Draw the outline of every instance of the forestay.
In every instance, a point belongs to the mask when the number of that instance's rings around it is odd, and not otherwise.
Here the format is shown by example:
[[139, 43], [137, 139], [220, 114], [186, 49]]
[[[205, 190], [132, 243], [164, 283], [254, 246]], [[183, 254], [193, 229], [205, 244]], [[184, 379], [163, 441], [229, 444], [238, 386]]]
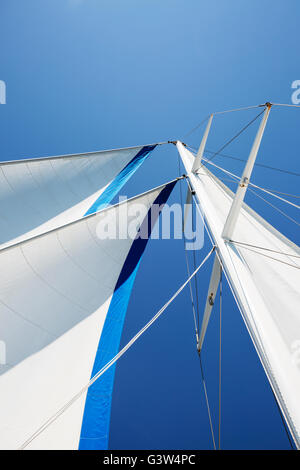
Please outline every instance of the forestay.
[[[6, 364], [0, 366], [0, 442], [3, 449], [17, 449], [50, 417], [76, 394], [102, 366], [110, 360], [117, 352], [130, 293], [139, 263], [147, 243], [147, 238], [139, 237], [138, 229], [144, 234], [150, 219], [150, 207], [159, 203], [161, 211], [176, 181], [157, 188], [127, 201], [49, 232], [0, 250], [0, 311], [1, 339], [6, 345]], [[115, 368], [111, 369], [98, 381], [54, 423], [27, 446], [32, 449], [68, 449], [85, 448], [106, 449], [108, 441], [111, 399]], [[123, 236], [113, 238], [115, 230]], [[152, 216], [149, 232], [155, 221]], [[103, 235], [107, 230], [110, 235], [105, 239]]]
[[247, 327], [297, 446], [300, 447], [300, 410], [299, 406], [300, 388], [300, 271], [300, 249], [275, 229], [248, 206], [243, 203], [232, 237], [232, 241], [226, 242], [221, 235], [234, 195], [224, 184], [202, 165], [197, 174], [191, 172], [195, 157], [178, 141], [177, 146], [215, 243], [222, 262]]
[[107, 205], [155, 147], [156, 144], [122, 149], [45, 158], [0, 162], [0, 245], [9, 242], [15, 242], [44, 232], [91, 213], [96, 212]]

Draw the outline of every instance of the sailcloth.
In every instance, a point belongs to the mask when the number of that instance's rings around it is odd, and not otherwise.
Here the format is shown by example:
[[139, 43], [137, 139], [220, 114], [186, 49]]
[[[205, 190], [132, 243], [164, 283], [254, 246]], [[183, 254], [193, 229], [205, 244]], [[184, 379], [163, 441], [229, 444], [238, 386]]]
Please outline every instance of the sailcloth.
[[46, 231], [99, 210], [107, 205], [130, 177], [143, 162], [147, 156], [157, 145], [149, 145], [122, 149], [45, 158], [0, 162], [0, 245], [9, 242], [15, 242]]
[[[6, 345], [6, 363], [0, 366], [0, 444], [2, 449], [17, 449], [42, 425], [75, 395], [103, 365], [107, 363], [117, 352], [130, 293], [139, 263], [147, 243], [147, 237], [140, 235], [151, 231], [154, 221], [153, 216], [150, 223], [150, 211], [154, 204], [159, 205], [154, 214], [158, 215], [177, 181], [159, 187], [125, 202], [8, 247], [0, 249], [0, 313], [1, 339]], [[29, 449], [106, 449], [108, 444], [111, 399], [114, 376], [113, 367], [47, 429], [31, 442]]]
[[216, 245], [229, 281], [254, 344], [297, 446], [300, 449], [300, 408], [299, 403], [300, 389], [300, 248], [286, 238], [244, 203], [239, 215], [231, 241], [225, 241], [222, 237], [222, 231], [234, 197], [232, 191], [202, 165], [197, 174], [191, 172], [195, 157], [178, 141], [177, 146], [213, 238]]

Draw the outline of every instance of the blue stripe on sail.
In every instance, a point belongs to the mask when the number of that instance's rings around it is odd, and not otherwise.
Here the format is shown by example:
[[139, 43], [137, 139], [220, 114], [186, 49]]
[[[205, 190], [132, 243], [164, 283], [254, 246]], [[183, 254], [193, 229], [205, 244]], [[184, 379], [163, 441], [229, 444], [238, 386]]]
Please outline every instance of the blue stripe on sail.
[[148, 155], [157, 145], [151, 145], [149, 146], [144, 146], [133, 158], [121, 171], [108, 186], [98, 198], [92, 205], [85, 214], [85, 216], [92, 214], [107, 206], [111, 202], [113, 198], [130, 178], [132, 175], [139, 167], [144, 161]]
[[[103, 328], [96, 355], [92, 372], [92, 377], [111, 359], [118, 353], [123, 326], [131, 292], [140, 261], [147, 244], [148, 238], [141, 238], [137, 236], [130, 249], [116, 284]], [[112, 394], [114, 381], [115, 369], [114, 364], [103, 376], [90, 387], [87, 393], [79, 446], [79, 450], [103, 450], [108, 448]], [[167, 185], [160, 193], [153, 203], [162, 207], [167, 200], [176, 182], [176, 181]], [[159, 211], [155, 211], [154, 218], [150, 209], [141, 226], [141, 230], [148, 226], [150, 235], [156, 220], [159, 215]]]

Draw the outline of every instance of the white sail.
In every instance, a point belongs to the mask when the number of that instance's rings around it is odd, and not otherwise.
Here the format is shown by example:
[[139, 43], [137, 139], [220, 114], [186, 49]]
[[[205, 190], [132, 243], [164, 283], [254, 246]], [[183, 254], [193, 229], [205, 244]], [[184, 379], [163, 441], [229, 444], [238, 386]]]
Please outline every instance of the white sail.
[[[0, 250], [0, 311], [1, 339], [6, 344], [6, 364], [0, 366], [0, 444], [3, 449], [17, 449], [49, 418], [82, 388], [102, 365], [110, 360], [118, 350], [122, 327], [132, 285], [147, 239], [139, 237], [138, 230], [148, 224], [149, 211], [153, 203], [159, 204], [161, 209], [176, 182], [171, 182], [111, 208], [106, 209], [59, 228]], [[105, 376], [91, 387], [72, 407], [27, 447], [33, 449], [71, 449], [82, 448], [107, 448], [111, 395], [114, 371], [110, 369]], [[110, 227], [108, 239], [98, 237]], [[115, 229], [123, 235], [112, 239]]]
[[222, 237], [222, 232], [234, 195], [223, 183], [202, 165], [197, 175], [191, 172], [194, 162], [194, 156], [178, 141], [177, 146], [213, 238], [247, 327], [294, 439], [297, 447], [300, 447], [300, 409], [299, 405], [300, 389], [300, 249], [270, 225], [247, 205], [243, 203], [232, 237], [233, 242], [226, 242]]
[[13, 242], [36, 235], [96, 211], [106, 206], [156, 145], [149, 145], [123, 149], [72, 155], [4, 162], [0, 162], [0, 245], [9, 242]]

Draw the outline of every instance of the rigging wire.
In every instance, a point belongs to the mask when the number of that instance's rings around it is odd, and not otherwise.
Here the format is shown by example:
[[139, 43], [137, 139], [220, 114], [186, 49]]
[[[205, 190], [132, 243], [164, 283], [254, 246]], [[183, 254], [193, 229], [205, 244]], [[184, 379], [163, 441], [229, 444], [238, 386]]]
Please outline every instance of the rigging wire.
[[233, 240], [229, 240], [231, 244], [232, 243], [240, 245], [244, 245], [259, 249], [276, 253], [296, 258], [300, 258], [300, 256], [299, 255], [295, 255], [271, 249], [247, 243]]
[[[243, 319], [245, 317], [244, 316], [237, 298], [230, 280], [227, 275], [226, 270], [223, 270], [223, 263], [217, 247], [216, 248], [216, 256], [219, 256], [218, 257], [222, 271], [222, 273], [224, 272], [227, 281], [230, 288], [232, 294], [235, 300], [237, 306], [242, 316]], [[294, 451], [294, 449], [284, 418], [280, 407], [278, 403], [274, 392], [272, 386], [271, 389], [277, 406], [279, 411], [284, 428], [291, 447]], [[216, 246], [213, 239], [201, 210], [200, 209], [196, 203], [196, 206], [201, 217], [205, 228], [212, 245]], [[220, 284], [220, 288], [221, 290], [221, 286]], [[254, 340], [254, 344], [256, 344], [255, 342]], [[250, 336], [252, 337], [251, 333]], [[233, 242], [235, 241], [230, 241]], [[258, 247], [261, 248], [263, 247]]]
[[193, 278], [208, 259], [215, 249], [214, 245], [209, 253], [205, 257], [197, 268], [173, 295], [142, 329], [140, 329], [136, 335], [103, 367], [91, 378], [87, 384], [83, 386], [79, 392], [73, 396], [70, 400], [45, 422], [24, 442], [20, 448], [20, 450], [25, 448], [54, 422], [75, 402], [88, 390], [90, 386], [104, 374], [112, 365], [116, 363], [137, 340], [162, 314], [166, 309], [181, 292], [190, 281]]
[[300, 107], [300, 105], [287, 104], [283, 103], [285, 104], [279, 103], [272, 103], [272, 105], [277, 106], [287, 107], [298, 108]]
[[265, 107], [267, 105], [265, 104], [259, 104], [261, 105], [257, 105], [245, 107], [235, 108], [228, 110], [220, 111], [212, 113], [212, 114], [217, 115], [233, 112], [245, 110], [253, 109], [261, 107]]
[[[255, 166], [259, 166], [264, 168], [280, 172], [296, 176], [300, 176], [300, 173], [294, 172], [284, 169], [267, 165], [260, 163], [255, 163]], [[230, 159], [237, 160], [235, 161], [247, 162], [247, 160], [229, 155], [228, 154], [218, 153], [218, 157], [219, 156]], [[216, 152], [208, 150], [205, 150], [205, 152], [211, 154], [215, 154]], [[190, 147], [196, 152], [197, 152], [197, 149]]]
[[211, 115], [218, 115], [233, 112], [245, 110], [253, 109], [261, 107], [266, 105], [253, 105], [255, 106], [250, 106], [246, 107], [236, 108], [228, 110], [211, 113], [207, 116], [197, 125], [184, 135], [183, 138], [184, 138], [190, 135], [196, 130], [205, 122], [208, 120]]
[[272, 191], [268, 190], [267, 189], [250, 182], [248, 182], [249, 185], [258, 189], [286, 203], [293, 206], [294, 207], [298, 209], [300, 209], [300, 206], [289, 201], [281, 197], [276, 194], [275, 195]]
[[[273, 170], [292, 175], [296, 176], [300, 176], [300, 173], [298, 173], [290, 171], [276, 167], [273, 167], [266, 165], [258, 163], [255, 163], [255, 166], [258, 166]], [[300, 198], [300, 196], [298, 195], [291, 194], [268, 188], [264, 188], [264, 189], [280, 194], [296, 198]], [[219, 153], [218, 152], [218, 156], [222, 156], [228, 158], [247, 163], [247, 160]], [[187, 145], [187, 147], [191, 149], [194, 152], [198, 152], [196, 151], [198, 150], [191, 146]], [[215, 154], [216, 152], [205, 150], [205, 153]], [[203, 158], [203, 160], [209, 162], [209, 159]], [[210, 164], [215, 166], [219, 168], [216, 164], [210, 163]]]
[[199, 359], [201, 374], [202, 381], [205, 395], [206, 404], [208, 412], [209, 421], [212, 438], [214, 450], [216, 450], [216, 446], [214, 432], [211, 415], [210, 408], [207, 391], [206, 384], [205, 380], [203, 367], [202, 362], [201, 353], [199, 350]]
[[257, 192], [250, 188], [248, 188], [255, 196], [261, 199], [266, 203], [272, 207], [274, 209], [280, 213], [285, 217], [297, 225], [300, 226], [300, 223], [298, 222], [276, 206], [271, 203], [261, 196], [262, 195], [257, 194]]
[[[214, 450], [216, 450], [216, 445], [213, 426], [212, 421], [210, 407], [203, 367], [202, 362], [201, 353], [202, 352], [198, 351], [200, 364], [201, 373], [201, 377], [205, 396], [205, 400], [208, 414], [209, 420], [210, 429], [213, 443]], [[196, 279], [194, 275], [195, 285], [197, 312], [197, 322], [196, 320], [194, 300], [191, 285], [190, 283], [190, 292], [193, 310], [195, 327], [196, 333], [197, 343], [198, 345], [199, 336], [198, 331], [200, 323], [199, 312], [198, 286]], [[220, 381], [219, 383], [219, 449], [220, 447], [220, 428], [221, 410]], [[183, 226], [184, 245], [186, 257], [187, 272], [190, 273], [189, 263], [186, 248], [186, 242], [184, 230]], [[193, 256], [194, 268], [196, 263], [195, 250], [193, 250]], [[194, 209], [192, 206], [192, 223], [194, 228]], [[182, 200], [182, 191], [180, 191], [181, 202], [181, 206], [183, 207]], [[179, 171], [180, 175], [180, 160], [178, 155]], [[190, 189], [189, 185], [187, 180], [188, 191]]]
[[[261, 199], [266, 203], [276, 210], [289, 220], [296, 224], [296, 225], [300, 226], [300, 224], [294, 219], [287, 214], [276, 206], [271, 203], [257, 193], [257, 192], [250, 188], [248, 188], [255, 196]], [[212, 163], [210, 164], [214, 166], [226, 173], [239, 180], [240, 178], [236, 175], [233, 173], [226, 170], [219, 166]], [[264, 189], [260, 187], [249, 182], [248, 184], [255, 187], [259, 189]], [[282, 198], [279, 199], [281, 199], [285, 202], [290, 203], [290, 201], [287, 201]], [[236, 180], [232, 179], [232, 182], [236, 182]], [[272, 195], [272, 193], [268, 192], [268, 193]]]
[[[283, 211], [278, 208], [265, 199], [254, 191], [253, 189], [249, 188], [250, 191], [260, 198], [265, 202], [275, 209], [291, 221], [298, 225], [300, 225], [298, 222]], [[274, 250], [269, 249], [265, 249], [265, 250], [277, 253], [288, 256], [295, 257], [299, 257], [296, 255], [292, 255]], [[238, 177], [232, 173], [225, 170], [221, 167], [217, 167], [221, 170], [231, 175], [235, 178], [240, 178]], [[235, 182], [236, 183], [237, 181], [232, 178], [231, 182]], [[264, 249], [263, 247], [257, 247], [253, 245], [253, 246], [257, 248]], [[244, 243], [240, 242], [241, 244], [246, 245], [248, 244]], [[261, 188], [255, 185], [253, 186], [255, 186], [261, 189]], [[248, 246], [252, 246], [249, 243]], [[240, 243], [236, 242], [232, 241], [235, 243]], [[211, 164], [215, 166], [217, 165]], [[284, 264], [288, 264], [290, 263], [286, 263]], [[276, 260], [279, 261], [280, 263], [280, 260]], [[250, 250], [253, 251], [255, 250]], [[275, 259], [277, 258], [272, 258]]]
[[[196, 204], [196, 208], [197, 208], [205, 228], [208, 236], [212, 245], [216, 247], [216, 256], [218, 257], [222, 270], [222, 274], [224, 271], [224, 274], [232, 294], [238, 308], [241, 314], [242, 318], [244, 318], [244, 316], [240, 305], [230, 280], [227, 274], [226, 270], [223, 269], [223, 262], [219, 253], [219, 251], [215, 243], [208, 227], [204, 216], [198, 204]], [[206, 399], [207, 407], [209, 415], [210, 417], [210, 411], [207, 393], [206, 389], [206, 385], [204, 388], [206, 392]], [[211, 418], [210, 420], [211, 429], [212, 429]], [[203, 373], [203, 369], [201, 366], [201, 372]], [[212, 437], [213, 435], [213, 430], [212, 432]], [[255, 342], [254, 340], [254, 344], [256, 344]], [[214, 443], [214, 439], [213, 437], [213, 441]], [[201, 365], [202, 367], [202, 362]], [[204, 377], [203, 375], [201, 376]], [[204, 384], [205, 386], [205, 381]]]
[[[198, 327], [200, 326], [199, 309], [199, 302], [198, 287], [197, 276], [195, 276], [194, 279], [195, 289], [196, 297], [197, 315], [198, 323]], [[193, 205], [191, 208], [192, 212], [192, 223], [193, 229], [195, 225], [194, 214], [194, 208]], [[195, 270], [196, 262], [196, 258], [195, 249], [193, 249], [193, 260], [194, 268]]]
[[[185, 258], [186, 265], [188, 277], [190, 277], [190, 269], [188, 257], [186, 247], [186, 241], [184, 229], [184, 211], [183, 200], [182, 189], [181, 184], [179, 184], [180, 192], [180, 198], [182, 210], [182, 229], [184, 246]], [[198, 332], [197, 317], [194, 300], [192, 286], [191, 282], [189, 282], [189, 288], [191, 300], [193, 314], [195, 330], [196, 334], [196, 340], [198, 344]], [[178, 153], [178, 171], [180, 177], [181, 171], [181, 164], [180, 159]], [[189, 186], [188, 189], [189, 191]]]
[[[272, 191], [255, 184], [249, 181], [247, 185], [261, 190], [274, 197], [300, 210], [300, 206], [284, 198], [278, 196], [272, 192]], [[216, 164], [211, 162], [203, 157], [204, 162], [209, 164], [217, 168], [223, 172], [231, 176], [237, 180], [240, 181], [240, 177]], [[258, 194], [252, 190], [252, 192], [254, 192], [258, 197]], [[231, 180], [235, 182], [237, 181], [233, 180]]]
[[[300, 224], [294, 219], [287, 214], [276, 206], [274, 205], [258, 194], [253, 189], [249, 188], [248, 188], [255, 196], [261, 199], [266, 203], [276, 210], [288, 219], [297, 225], [300, 226]], [[213, 163], [210, 164], [214, 166], [215, 166], [224, 172], [239, 180], [240, 178], [236, 175], [232, 173]], [[249, 182], [248, 184], [258, 188], [262, 189], [264, 189], [260, 187]], [[288, 202], [289, 203], [291, 201], [287, 201], [281, 198], [284, 202]], [[232, 179], [233, 180], [231, 181], [236, 183], [236, 180]], [[279, 254], [283, 254], [285, 253], [281, 253]], [[273, 193], [268, 192], [271, 194]]]
[[197, 125], [193, 128], [192, 129], [192, 130], [186, 133], [183, 137], [183, 139], [184, 139], [189, 136], [196, 130], [199, 128], [209, 119], [210, 115], [207, 116]]
[[[272, 387], [271, 387], [274, 398], [279, 411], [284, 428], [291, 447], [292, 449], [294, 448], [284, 419], [283, 414], [278, 403], [273, 390]], [[243, 318], [243, 314], [242, 312], [239, 304], [236, 297], [233, 289], [227, 275], [226, 271], [225, 270], [225, 275], [233, 295], [236, 301], [238, 307], [241, 312]], [[203, 221], [205, 227], [212, 244], [214, 244], [211, 235], [207, 226], [203, 215], [201, 211], [197, 206]], [[249, 189], [256, 195], [262, 199], [273, 207], [277, 210], [279, 210], [277, 208], [260, 196], [256, 194], [257, 193], [250, 188]], [[216, 254], [218, 257], [220, 261], [221, 266], [223, 265], [222, 264], [219, 253], [218, 254], [218, 249], [216, 249]], [[294, 219], [290, 219], [298, 225], [299, 225]], [[287, 216], [286, 214], [281, 211], [280, 212], [284, 214], [283, 215]], [[286, 172], [283, 170], [279, 169], [277, 170], [281, 171]], [[220, 424], [219, 425], [219, 434], [220, 432]], [[294, 265], [290, 265], [290, 266], [295, 267]], [[263, 254], [261, 253], [257, 252], [259, 253], [257, 254]], [[219, 438], [219, 443], [220, 441], [220, 436]], [[220, 419], [219, 418], [219, 423], [220, 423]], [[263, 247], [259, 247], [257, 248], [261, 248]], [[279, 260], [277, 259], [277, 261], [281, 261]], [[276, 250], [271, 250], [274, 251]], [[284, 263], [287, 264], [289, 263]], [[219, 447], [220, 449], [220, 444]]]
[[298, 195], [291, 194], [269, 188], [264, 188], [259, 186], [259, 189], [264, 189], [262, 190], [268, 191], [272, 193], [275, 193], [291, 197], [295, 198], [300, 199], [300, 196]]
[[[207, 162], [211, 161], [230, 144], [237, 138], [251, 125], [265, 112], [265, 109], [264, 109], [250, 121], [236, 134], [229, 140], [216, 152], [208, 159], [205, 161]], [[203, 162], [202, 164], [199, 168], [200, 170], [203, 165]]]
[[[200, 363], [201, 377], [202, 382], [205, 396], [205, 400], [208, 414], [209, 420], [210, 429], [213, 443], [214, 450], [216, 450], [216, 445], [213, 426], [212, 421], [210, 408], [209, 401], [204, 373], [201, 355], [201, 351], [198, 351], [199, 359]], [[198, 329], [197, 324], [194, 314], [195, 328], [196, 329], [197, 345], [198, 345], [199, 338], [198, 334], [199, 322], [199, 311], [198, 294], [198, 290], [196, 290], [197, 296]], [[192, 304], [194, 307], [193, 293], [192, 295], [191, 283], [190, 285], [190, 289]], [[186, 255], [187, 269], [189, 273], [189, 269], [190, 271], [188, 259]], [[189, 182], [186, 179], [188, 190], [190, 190]], [[180, 171], [180, 160], [178, 160], [179, 164], [179, 173]], [[182, 204], [182, 192], [181, 194], [181, 206]], [[212, 243], [213, 248], [216, 246]], [[187, 252], [185, 248], [185, 252], [187, 256]], [[194, 264], [195, 262], [195, 255], [194, 257]], [[192, 195], [194, 201], [194, 195]], [[209, 241], [212, 241], [211, 237]], [[210, 238], [210, 234], [208, 233], [208, 234]], [[193, 210], [193, 206], [191, 209]], [[201, 216], [202, 218], [202, 213]], [[197, 289], [197, 284], [196, 287]], [[194, 313], [194, 308], [193, 311]]]
[[283, 264], [285, 264], [292, 267], [296, 269], [300, 269], [300, 266], [299, 266], [295, 264], [288, 263], [282, 260], [280, 260], [278, 259], [260, 252], [247, 247], [245, 247], [243, 248], [249, 251], [253, 252], [260, 255], [274, 260]]

